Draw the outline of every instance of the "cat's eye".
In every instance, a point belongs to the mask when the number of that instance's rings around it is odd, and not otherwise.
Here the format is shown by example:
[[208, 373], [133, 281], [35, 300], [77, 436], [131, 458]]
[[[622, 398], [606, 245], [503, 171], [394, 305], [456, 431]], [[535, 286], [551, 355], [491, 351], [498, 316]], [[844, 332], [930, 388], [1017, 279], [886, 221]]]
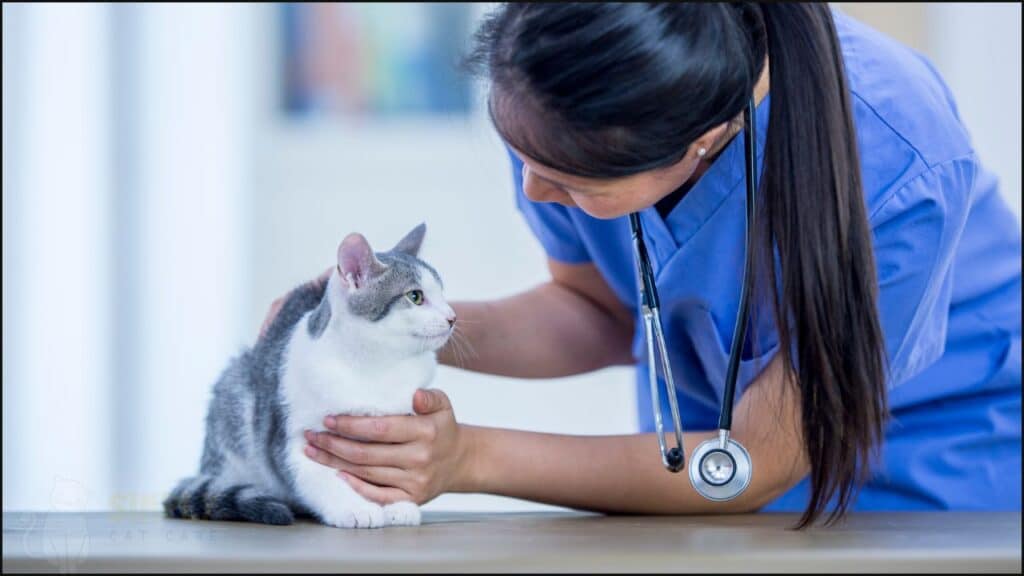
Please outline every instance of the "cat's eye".
[[424, 295], [422, 290], [415, 289], [410, 291], [405, 294], [406, 298], [413, 304], [418, 306], [424, 304]]

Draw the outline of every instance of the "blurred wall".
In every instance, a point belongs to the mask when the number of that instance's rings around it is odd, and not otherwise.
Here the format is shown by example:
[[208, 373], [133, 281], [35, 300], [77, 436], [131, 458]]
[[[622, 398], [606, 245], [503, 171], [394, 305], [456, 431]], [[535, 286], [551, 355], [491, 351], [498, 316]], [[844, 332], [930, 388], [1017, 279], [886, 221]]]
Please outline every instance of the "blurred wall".
[[[486, 299], [514, 293], [545, 279], [544, 254], [515, 210], [506, 154], [479, 109], [469, 117], [363, 122], [285, 122], [277, 112], [279, 55], [274, 5], [3, 5], [3, 509], [103, 508], [155, 508], [176, 479], [197, 467], [209, 386], [232, 354], [252, 342], [271, 300], [331, 265], [337, 244], [348, 231], [361, 230], [375, 247], [386, 248], [420, 220], [429, 224], [423, 255], [442, 272], [451, 299]], [[838, 5], [928, 54], [949, 83], [983, 160], [1000, 175], [1007, 198], [1020, 211], [1020, 5], [855, 5]], [[532, 381], [480, 376], [444, 368], [435, 383], [449, 393], [461, 422], [579, 434], [627, 433], [635, 429], [635, 401], [630, 370], [619, 368], [566, 379]], [[542, 509], [542, 505], [482, 495], [443, 495], [428, 506], [437, 509]]]
[[842, 10], [922, 53], [935, 65], [954, 94], [961, 117], [972, 136], [975, 147], [982, 161], [1000, 177], [1001, 188], [1020, 219], [1021, 209], [1021, 3], [854, 3], [834, 3]]

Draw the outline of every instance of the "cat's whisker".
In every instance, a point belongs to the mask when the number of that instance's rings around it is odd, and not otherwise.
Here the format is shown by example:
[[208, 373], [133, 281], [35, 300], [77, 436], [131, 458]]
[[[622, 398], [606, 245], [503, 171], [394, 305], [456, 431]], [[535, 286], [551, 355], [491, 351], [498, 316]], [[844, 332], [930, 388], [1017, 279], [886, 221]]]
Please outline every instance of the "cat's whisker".
[[445, 346], [450, 349], [452, 354], [454, 363], [456, 367], [463, 368], [465, 365], [460, 346], [458, 341], [456, 338], [456, 331], [452, 329], [452, 333], [448, 340], [448, 342]]
[[463, 368], [467, 366], [467, 352], [465, 348], [465, 342], [462, 334], [457, 330], [453, 330], [452, 336], [452, 340], [455, 344], [458, 358], [459, 367]]
[[453, 336], [457, 335], [461, 347], [465, 348], [467, 353], [472, 355], [472, 357], [477, 358], [479, 357], [478, 354], [472, 344], [471, 339], [458, 329], [457, 325], [456, 328], [453, 332]]
[[462, 350], [461, 346], [457, 341], [453, 340], [454, 347], [453, 348], [455, 359], [455, 366], [459, 368], [465, 368], [467, 365], [464, 351]]
[[461, 334], [462, 341], [465, 346], [468, 350], [468, 352], [471, 356], [475, 358], [479, 358], [479, 355], [474, 346], [470, 338], [464, 334]]
[[451, 351], [451, 352], [455, 366], [460, 368], [464, 367], [463, 360], [461, 357], [459, 345], [455, 337], [454, 330], [446, 345]]

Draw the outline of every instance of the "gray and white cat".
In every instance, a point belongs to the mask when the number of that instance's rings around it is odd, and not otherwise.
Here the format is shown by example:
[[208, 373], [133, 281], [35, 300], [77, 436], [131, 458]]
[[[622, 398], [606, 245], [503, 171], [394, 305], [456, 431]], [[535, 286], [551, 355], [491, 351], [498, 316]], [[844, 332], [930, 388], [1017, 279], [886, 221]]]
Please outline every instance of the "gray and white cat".
[[240, 520], [273, 524], [291, 524], [295, 514], [310, 515], [332, 526], [361, 528], [420, 524], [420, 510], [414, 502], [401, 502], [382, 506], [364, 499], [332, 470], [304, 456], [304, 430], [319, 430], [327, 414], [384, 415], [412, 413], [412, 400], [416, 389], [429, 387], [436, 368], [436, 350], [445, 344], [454, 329], [455, 314], [442, 295], [442, 281], [435, 270], [417, 257], [426, 229], [421, 223], [389, 251], [374, 254], [363, 235], [349, 234], [337, 248], [337, 265], [324, 286], [312, 282], [295, 289], [286, 299], [274, 320], [252, 348], [234, 358], [215, 384], [206, 420], [206, 438], [198, 476], [182, 480], [163, 503], [167, 516], [219, 520]]

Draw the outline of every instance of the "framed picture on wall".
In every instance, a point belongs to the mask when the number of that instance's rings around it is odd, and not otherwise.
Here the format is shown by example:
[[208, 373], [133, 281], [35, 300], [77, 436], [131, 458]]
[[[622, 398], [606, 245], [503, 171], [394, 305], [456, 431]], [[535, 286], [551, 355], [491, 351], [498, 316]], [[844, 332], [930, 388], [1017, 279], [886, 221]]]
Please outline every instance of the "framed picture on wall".
[[460, 116], [470, 113], [472, 82], [459, 67], [472, 33], [474, 6], [469, 3], [287, 3], [279, 6], [284, 43], [282, 107], [286, 117], [332, 117], [365, 118], [418, 115]]

